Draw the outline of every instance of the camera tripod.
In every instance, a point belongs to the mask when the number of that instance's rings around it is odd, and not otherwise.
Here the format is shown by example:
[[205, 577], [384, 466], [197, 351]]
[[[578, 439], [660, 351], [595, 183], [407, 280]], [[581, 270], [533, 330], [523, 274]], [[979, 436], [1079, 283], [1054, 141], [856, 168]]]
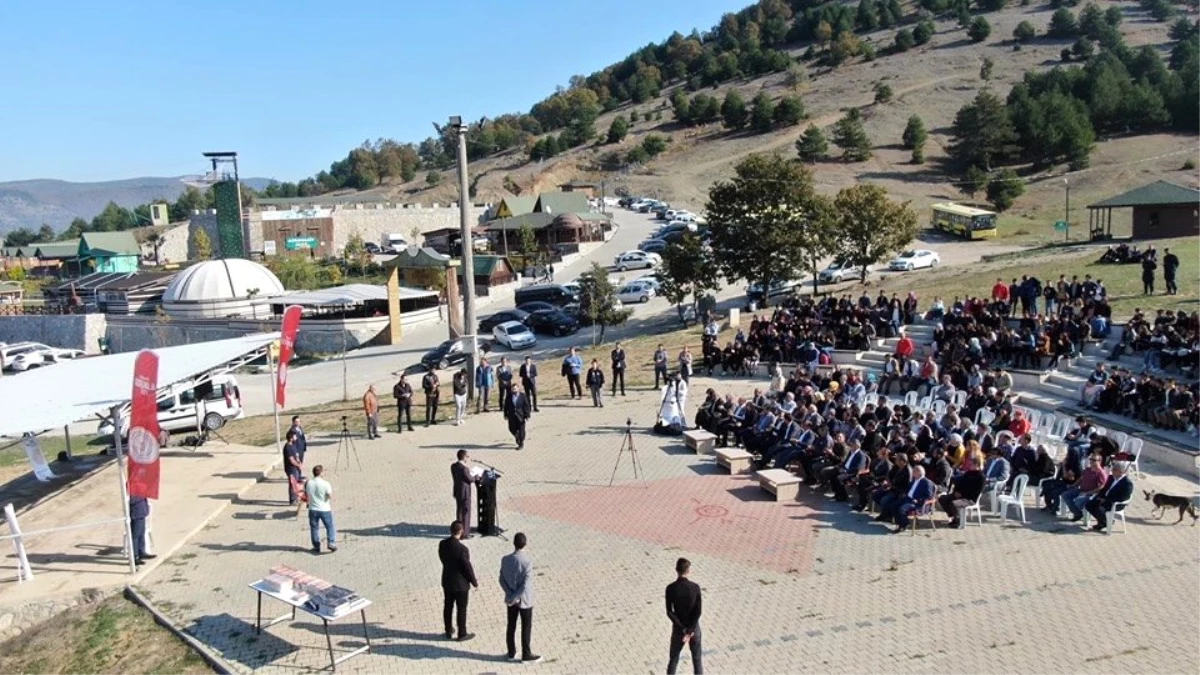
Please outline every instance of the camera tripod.
[[632, 422], [627, 421], [627, 425], [622, 442], [610, 481], [609, 486], [612, 487], [615, 480], [615, 476], [620, 465], [623, 455], [628, 451], [630, 455], [635, 479], [640, 479], [644, 482], [644, 472], [641, 467], [636, 448], [632, 434]]
[[347, 463], [346, 468], [349, 469], [350, 465], [351, 451], [360, 471], [362, 468], [357, 449], [347, 425], [347, 419], [344, 415], [341, 419], [342, 424], [342, 428], [339, 435], [337, 454], [335, 458], [335, 469], [340, 467], [340, 460], [344, 447], [346, 451]]

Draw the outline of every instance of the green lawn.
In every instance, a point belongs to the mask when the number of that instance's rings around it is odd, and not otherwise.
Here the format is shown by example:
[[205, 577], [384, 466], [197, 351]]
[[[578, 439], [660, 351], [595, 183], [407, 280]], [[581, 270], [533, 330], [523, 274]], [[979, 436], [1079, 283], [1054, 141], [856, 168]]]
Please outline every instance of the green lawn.
[[[948, 307], [955, 297], [974, 296], [990, 297], [990, 290], [997, 277], [1007, 281], [1023, 275], [1034, 275], [1046, 283], [1056, 281], [1061, 274], [1083, 278], [1086, 273], [1104, 282], [1116, 319], [1126, 319], [1138, 308], [1147, 311], [1159, 309], [1182, 310], [1189, 312], [1200, 310], [1200, 270], [1196, 269], [1200, 256], [1200, 239], [1189, 237], [1154, 241], [1161, 254], [1162, 248], [1169, 247], [1182, 261], [1177, 277], [1180, 293], [1175, 296], [1165, 296], [1161, 267], [1156, 273], [1156, 295], [1143, 296], [1140, 265], [1108, 265], [1095, 262], [1103, 252], [1103, 247], [1090, 247], [1033, 251], [1009, 256], [990, 262], [976, 264], [967, 268], [957, 267], [888, 275], [884, 281], [871, 284], [871, 295], [877, 293], [878, 289], [903, 295], [910, 291], [917, 293], [922, 308], [928, 307], [935, 297], [941, 297]], [[859, 286], [847, 287], [836, 292], [859, 294]]]

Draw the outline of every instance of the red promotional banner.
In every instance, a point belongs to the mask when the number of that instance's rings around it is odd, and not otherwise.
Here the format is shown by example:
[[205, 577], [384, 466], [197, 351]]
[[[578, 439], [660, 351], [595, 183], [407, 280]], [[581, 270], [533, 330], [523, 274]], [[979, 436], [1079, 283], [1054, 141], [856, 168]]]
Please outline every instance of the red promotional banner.
[[279, 362], [277, 370], [276, 391], [276, 402], [280, 408], [284, 407], [288, 368], [288, 364], [294, 354], [294, 346], [301, 316], [301, 306], [293, 305], [286, 308], [283, 316], [281, 328], [281, 340], [279, 354]]
[[160, 448], [160, 429], [157, 418], [157, 392], [158, 356], [150, 350], [143, 350], [137, 356], [134, 370], [128, 443], [129, 466], [128, 487], [130, 496], [158, 499], [160, 479], [159, 452]]

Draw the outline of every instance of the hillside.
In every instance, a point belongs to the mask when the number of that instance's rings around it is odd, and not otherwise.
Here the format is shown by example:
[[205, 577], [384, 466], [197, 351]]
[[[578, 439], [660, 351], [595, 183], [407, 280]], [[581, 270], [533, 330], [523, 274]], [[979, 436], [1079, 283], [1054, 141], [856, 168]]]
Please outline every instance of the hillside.
[[[477, 201], [495, 201], [507, 194], [506, 183], [528, 191], [545, 190], [572, 178], [605, 180], [610, 193], [621, 187], [696, 207], [702, 206], [711, 182], [729, 176], [732, 164], [749, 153], [777, 150], [794, 157], [796, 140], [810, 123], [828, 129], [849, 107], [861, 107], [875, 156], [865, 162], [849, 164], [833, 159], [813, 166], [819, 188], [829, 192], [859, 181], [879, 182], [897, 198], [910, 199], [921, 212], [932, 201], [964, 198], [944, 169], [950, 126], [957, 111], [987, 85], [1002, 98], [1029, 70], [1045, 70], [1060, 64], [1060, 52], [1075, 40], [1044, 37], [1054, 9], [1042, 4], [984, 13], [992, 28], [990, 38], [973, 44], [952, 18], [935, 21], [937, 30], [930, 42], [903, 53], [883, 55], [899, 27], [863, 35], [881, 54], [873, 61], [857, 59], [838, 68], [808, 67], [807, 81], [792, 91], [786, 84], [786, 73], [744, 80], [702, 90], [720, 100], [728, 89], [736, 87], [747, 101], [763, 90], [775, 98], [794, 92], [802, 96], [809, 118], [799, 125], [765, 134], [727, 131], [718, 124], [686, 129], [674, 122], [668, 100], [675, 87], [665, 89], [659, 97], [635, 106], [628, 104], [600, 116], [595, 126], [602, 136], [615, 116], [662, 110], [662, 120], [634, 122], [628, 137], [618, 145], [584, 146], [540, 162], [528, 162], [526, 153], [516, 149], [470, 164]], [[1163, 133], [1098, 139], [1089, 169], [1070, 175], [1073, 223], [1086, 222], [1084, 205], [1101, 197], [1159, 178], [1195, 186], [1198, 182], [1195, 169], [1183, 170], [1185, 160], [1197, 156], [1197, 137], [1193, 134]], [[1025, 193], [1002, 219], [1002, 234], [1039, 238], [1051, 236], [1048, 225], [1061, 216], [1064, 206], [1063, 166], [1044, 177], [1032, 176]], [[1150, 44], [1166, 55], [1169, 23], [1156, 21], [1134, 3], [1096, 1], [1101, 10], [1116, 6], [1125, 15], [1119, 29], [1130, 49]], [[618, 172], [599, 171], [598, 159], [606, 153], [633, 148], [650, 132], [671, 137], [670, 149], [638, 170]], [[399, 200], [444, 202], [457, 198], [452, 172], [440, 186], [428, 189], [422, 175], [414, 182], [375, 188]], [[913, 165], [899, 141], [906, 122], [911, 114], [921, 115], [929, 132], [925, 165]], [[1023, 20], [1035, 25], [1039, 37], [1015, 52], [1012, 31]], [[876, 82], [886, 82], [895, 93], [892, 102], [873, 104], [873, 88]], [[994, 62], [990, 84], [980, 79], [980, 67], [986, 57]], [[809, 47], [804, 43], [789, 45], [787, 52], [797, 58]]]
[[[79, 217], [89, 220], [102, 211], [108, 202], [112, 201], [123, 207], [130, 208], [158, 199], [176, 200], [185, 188], [179, 177], [142, 177], [129, 179], [99, 182], [72, 182], [50, 179], [0, 182], [0, 235], [17, 228], [26, 227], [36, 230], [41, 224], [46, 223], [61, 231], [67, 227], [74, 218]], [[256, 189], [264, 188], [270, 183], [270, 179], [246, 179], [245, 182]]]

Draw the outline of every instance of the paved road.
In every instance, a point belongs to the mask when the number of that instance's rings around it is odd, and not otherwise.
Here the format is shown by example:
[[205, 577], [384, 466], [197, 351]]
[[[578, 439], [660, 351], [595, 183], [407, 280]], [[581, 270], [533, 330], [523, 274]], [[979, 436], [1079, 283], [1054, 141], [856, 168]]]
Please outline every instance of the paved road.
[[[1157, 478], [1137, 481], [1139, 499], [1130, 506], [1128, 533], [1104, 537], [1030, 508], [1027, 525], [988, 516], [982, 526], [897, 535], [806, 487], [796, 503], [776, 503], [746, 477], [733, 477], [671, 440], [642, 433], [656, 406], [656, 395], [642, 390], [597, 410], [584, 402], [549, 401], [532, 420], [527, 450], [516, 452], [499, 413], [471, 416], [464, 428], [442, 425], [356, 445], [361, 466], [342, 460], [331, 476], [340, 547], [336, 554], [308, 554], [307, 529], [279, 504], [281, 485], [276, 479], [256, 486], [141, 583], [179, 625], [247, 673], [300, 673], [327, 666], [321, 625], [305, 616], [254, 635], [254, 595], [245, 585], [281, 562], [354, 589], [375, 602], [367, 615], [374, 652], [343, 663], [338, 672], [455, 673], [506, 672], [569, 673], [655, 673], [665, 669], [669, 629], [662, 598], [677, 556], [693, 560], [693, 579], [704, 588], [704, 650], [709, 672], [803, 673], [808, 672], [1147, 673], [1200, 671], [1200, 582], [1195, 528], [1151, 519], [1140, 488], [1184, 492], [1180, 485]], [[492, 537], [468, 541], [481, 585], [470, 600], [471, 643], [450, 642], [441, 637], [441, 595], [436, 547], [454, 513], [447, 467], [458, 447], [468, 447], [475, 458], [504, 469], [498, 518], [509, 533], [527, 532], [536, 573], [534, 648], [547, 659], [536, 667], [505, 663], [502, 595], [497, 582], [499, 560], [511, 544]], [[628, 455], [619, 455], [625, 416], [636, 420], [635, 439], [644, 480], [635, 480]], [[347, 650], [363, 643], [357, 617], [332, 625], [334, 649]], [[310, 463], [337, 464], [337, 445], [318, 437], [310, 440]], [[694, 387], [747, 393], [755, 382], [697, 378]], [[284, 609], [268, 600], [263, 612], [273, 617]]]

